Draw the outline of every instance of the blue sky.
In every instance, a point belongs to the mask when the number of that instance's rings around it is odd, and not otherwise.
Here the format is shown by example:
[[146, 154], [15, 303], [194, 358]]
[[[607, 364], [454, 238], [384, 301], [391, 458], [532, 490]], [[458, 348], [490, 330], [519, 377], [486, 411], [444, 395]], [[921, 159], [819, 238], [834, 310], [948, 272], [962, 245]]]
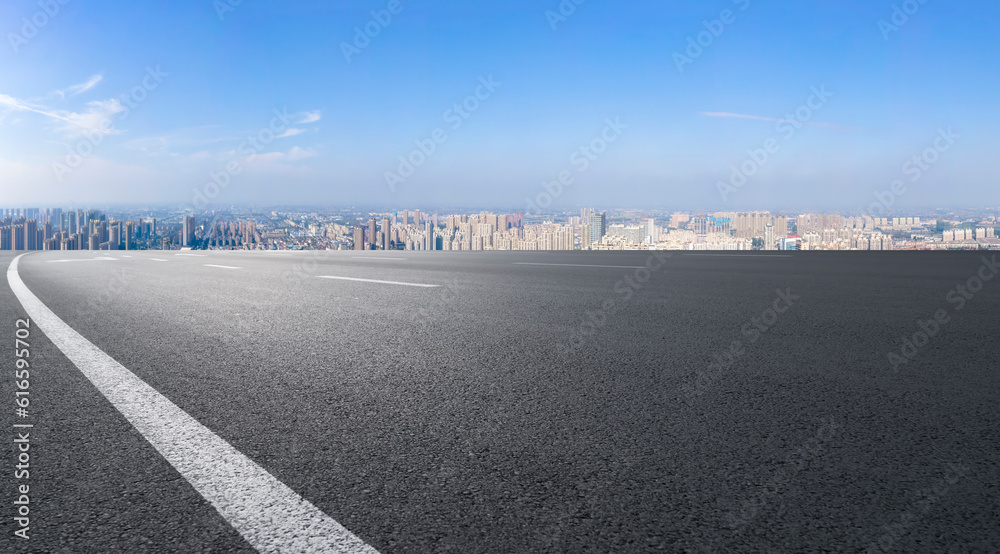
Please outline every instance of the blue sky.
[[[390, 1], [321, 1], [193, 0], [117, 3], [56, 0], [50, 17], [36, 1], [8, 0], [0, 5], [0, 189], [4, 205], [191, 202], [200, 190], [215, 205], [250, 202], [354, 205], [522, 207], [565, 171], [574, 179], [552, 198], [553, 206], [660, 207], [683, 209], [863, 209], [895, 180], [905, 180], [906, 192], [895, 196], [894, 207], [993, 206], [1000, 204], [996, 160], [1000, 124], [1000, 4], [989, 2], [819, 0], [799, 3], [753, 0], [607, 2], [598, 0], [478, 2], [402, 1], [384, 26], [371, 14], [391, 8]], [[731, 188], [733, 173], [770, 139], [778, 146], [740, 187]], [[400, 161], [435, 136], [445, 139], [400, 183]], [[625, 125], [613, 142], [600, 143], [609, 119]], [[931, 156], [917, 176], [903, 165], [915, 156]], [[589, 144], [600, 148], [583, 170], [580, 148]], [[956, 138], [932, 153], [940, 131]], [[356, 42], [356, 28], [368, 27], [376, 36]], [[809, 118], [786, 133], [797, 110]], [[455, 103], [476, 107], [456, 120]], [[812, 98], [814, 89], [831, 93], [822, 101]], [[247, 146], [250, 134], [267, 139]], [[207, 185], [212, 175], [226, 187]], [[481, 80], [500, 83], [487, 90]]]

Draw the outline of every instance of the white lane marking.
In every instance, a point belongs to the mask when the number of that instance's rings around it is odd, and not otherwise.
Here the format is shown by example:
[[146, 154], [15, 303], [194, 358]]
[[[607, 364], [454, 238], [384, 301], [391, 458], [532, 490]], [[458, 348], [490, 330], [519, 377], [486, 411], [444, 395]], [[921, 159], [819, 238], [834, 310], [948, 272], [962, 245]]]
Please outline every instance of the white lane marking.
[[512, 265], [526, 265], [549, 266], [578, 267], [612, 268], [639, 269], [645, 268], [645, 266], [629, 266], [607, 265], [574, 264], [541, 263], [516, 262]]
[[211, 431], [62, 321], [27, 288], [18, 274], [18, 262], [23, 254], [14, 258], [7, 271], [8, 284], [32, 321], [155, 448], [253, 547], [262, 552], [303, 552], [376, 553], [378, 552]]
[[120, 255], [123, 257], [127, 258], [131, 258], [133, 256], [129, 255]]
[[228, 269], [242, 269], [239, 267], [222, 265], [210, 264], [202, 264], [206, 267], [210, 267]]
[[154, 261], [162, 262], [166, 262], [168, 260], [157, 258], [148, 258], [149, 260]]
[[318, 276], [319, 278], [341, 280], [364, 282], [398, 285], [418, 287], [431, 288], [439, 287], [442, 285], [400, 282], [394, 281], [380, 280], [356, 278], [333, 276]]
[[98, 257], [96, 258], [70, 259], [54, 260], [49, 260], [48, 263], [55, 263], [78, 262], [97, 261], [118, 260], [118, 258], [108, 257]]
[[406, 260], [406, 258], [390, 257], [376, 257], [356, 256], [352, 256], [353, 259], [357, 259], [376, 260], [380, 261], [381, 260]]
[[718, 257], [783, 257], [781, 258], [790, 257], [794, 257], [791, 255], [767, 254], [702, 254], [700, 253], [696, 254], [686, 253], [686, 256]]
[[207, 257], [207, 255], [195, 254], [177, 253], [179, 254], [175, 254], [175, 256], [180, 256], [199, 257]]

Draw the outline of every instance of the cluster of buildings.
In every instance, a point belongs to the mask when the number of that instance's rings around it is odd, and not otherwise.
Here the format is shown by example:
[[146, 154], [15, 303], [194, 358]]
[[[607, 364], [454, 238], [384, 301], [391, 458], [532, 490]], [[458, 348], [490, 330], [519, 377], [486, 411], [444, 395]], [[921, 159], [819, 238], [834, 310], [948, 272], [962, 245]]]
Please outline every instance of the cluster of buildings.
[[527, 221], [522, 212], [508, 213], [481, 212], [444, 215], [413, 210], [370, 212], [356, 209], [271, 211], [250, 210], [203, 213], [196, 217], [188, 211], [148, 211], [111, 216], [100, 210], [63, 210], [56, 208], [0, 210], [0, 250], [113, 250], [185, 248], [239, 250], [323, 249], [472, 251], [633, 250], [809, 250], [1000, 249], [996, 228], [1000, 223], [995, 215], [949, 218], [847, 216], [833, 213], [773, 214], [767, 211], [659, 214], [660, 220], [638, 210], [619, 210], [609, 213], [586, 208], [577, 213], [552, 214]]
[[155, 218], [132, 221], [121, 221], [108, 218], [106, 214], [98, 210], [78, 210], [64, 211], [58, 208], [46, 209], [5, 209], [0, 212], [0, 250], [105, 250], [134, 249], [140, 244], [145, 245], [157, 237], [157, 223]]

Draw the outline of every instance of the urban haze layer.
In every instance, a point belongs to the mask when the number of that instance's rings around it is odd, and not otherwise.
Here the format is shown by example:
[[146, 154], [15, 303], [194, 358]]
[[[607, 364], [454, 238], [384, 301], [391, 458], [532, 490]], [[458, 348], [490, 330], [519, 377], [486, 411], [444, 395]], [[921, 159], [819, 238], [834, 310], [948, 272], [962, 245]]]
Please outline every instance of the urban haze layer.
[[699, 213], [619, 209], [600, 211], [586, 207], [577, 212], [528, 213], [520, 212], [403, 209], [399, 210], [344, 208], [340, 209], [253, 207], [195, 213], [188, 208], [109, 208], [105, 209], [17, 208], [0, 210], [0, 250], [400, 250], [478, 251], [661, 250], [1000, 250], [1000, 208], [973, 210], [938, 210], [917, 214], [881, 216], [832, 213], [774, 214], [768, 211]]

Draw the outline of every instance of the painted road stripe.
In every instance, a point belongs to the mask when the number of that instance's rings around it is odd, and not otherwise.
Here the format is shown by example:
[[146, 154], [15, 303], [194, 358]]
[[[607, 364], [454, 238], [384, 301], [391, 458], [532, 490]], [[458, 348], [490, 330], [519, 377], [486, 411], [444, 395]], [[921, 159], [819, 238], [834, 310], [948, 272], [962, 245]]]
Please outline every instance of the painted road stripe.
[[526, 265], [549, 266], [578, 267], [612, 268], [637, 269], [644, 269], [646, 266], [628, 266], [606, 265], [575, 264], [539, 263], [517, 262], [512, 265]]
[[177, 253], [179, 254], [175, 254], [175, 256], [180, 256], [199, 257], [207, 257], [207, 255], [193, 254], [181, 253]]
[[253, 547], [262, 552], [298, 553], [303, 552], [377, 553], [372, 548], [211, 431], [70, 327], [41, 302], [25, 285], [18, 274], [18, 262], [24, 254], [14, 258], [7, 271], [8, 284], [30, 318], [37, 326], [154, 447]]
[[354, 278], [335, 276], [318, 276], [319, 278], [341, 280], [376, 283], [408, 286], [430, 288], [440, 287], [442, 285], [430, 284], [425, 284], [401, 282], [369, 279]]
[[691, 256], [716, 257], [778, 257], [785, 258], [794, 257], [791, 255], [765, 254], [703, 254], [699, 253], [697, 254], [687, 253], [684, 255]]
[[210, 267], [228, 269], [242, 269], [239, 267], [222, 265], [210, 264], [202, 264], [206, 267]]
[[96, 258], [70, 259], [54, 260], [49, 260], [48, 263], [57, 263], [76, 262], [99, 261], [118, 260], [117, 258], [109, 257], [98, 257]]
[[148, 258], [149, 260], [154, 261], [162, 262], [166, 262], [168, 260], [157, 258]]
[[406, 258], [390, 257], [376, 257], [356, 256], [352, 256], [353, 259], [379, 260], [406, 260]]

